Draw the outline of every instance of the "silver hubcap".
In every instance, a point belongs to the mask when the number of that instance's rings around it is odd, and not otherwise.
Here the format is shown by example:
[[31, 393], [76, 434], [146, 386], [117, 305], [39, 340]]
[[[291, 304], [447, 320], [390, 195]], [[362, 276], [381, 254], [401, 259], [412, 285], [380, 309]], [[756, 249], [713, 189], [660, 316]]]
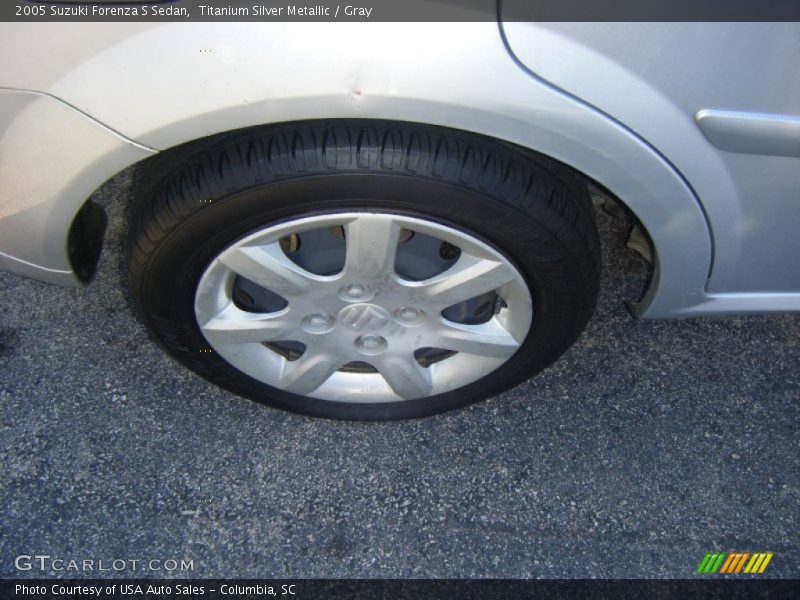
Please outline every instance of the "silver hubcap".
[[[498, 251], [462, 231], [422, 219], [382, 213], [350, 212], [303, 218], [265, 228], [229, 246], [212, 261], [200, 279], [195, 298], [195, 313], [201, 331], [212, 348], [235, 368], [268, 385], [294, 393], [331, 401], [362, 402], [388, 402], [421, 398], [456, 389], [486, 376], [507, 361], [525, 340], [532, 322], [532, 299], [519, 271]], [[318, 275], [298, 265], [286, 251], [285, 240], [290, 236], [328, 228], [341, 228], [345, 246], [344, 266], [336, 274]], [[442, 272], [421, 280], [407, 279], [396, 271], [398, 249], [409, 232], [432, 237], [457, 249], [458, 255]], [[233, 299], [237, 275], [284, 299], [283, 308], [265, 313], [242, 309]], [[446, 309], [492, 292], [498, 297], [488, 319], [472, 325], [445, 318]], [[271, 344], [289, 342], [305, 348], [298, 357], [277, 352]], [[415, 354], [424, 349], [441, 349], [441, 358], [427, 365]]]

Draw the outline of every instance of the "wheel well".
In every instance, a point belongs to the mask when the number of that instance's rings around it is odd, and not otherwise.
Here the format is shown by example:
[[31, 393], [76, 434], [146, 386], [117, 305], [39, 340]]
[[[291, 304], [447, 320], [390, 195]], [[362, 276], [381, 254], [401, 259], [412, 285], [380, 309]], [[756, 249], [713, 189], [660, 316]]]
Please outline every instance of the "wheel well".
[[[288, 123], [275, 123], [222, 132], [188, 141], [164, 150], [155, 155], [133, 164], [115, 174], [98, 187], [77, 212], [70, 226], [68, 254], [71, 266], [80, 280], [85, 283], [91, 280], [97, 268], [102, 248], [108, 241], [108, 237], [114, 234], [114, 227], [107, 227], [109, 213], [118, 213], [124, 225], [124, 236], [127, 236], [127, 223], [131, 214], [133, 192], [141, 185], [142, 175], [149, 169], [168, 162], [190, 160], [196, 148], [247, 132], [255, 133], [279, 125], [303, 124], [309, 121], [299, 121]], [[656, 264], [656, 249], [646, 228], [630, 208], [601, 183], [568, 164], [533, 149], [500, 139], [466, 130], [414, 122], [405, 124], [444, 129], [485, 138], [488, 142], [506, 147], [533, 157], [569, 188], [587, 187], [595, 205], [613, 216], [624, 218], [632, 233], [639, 233], [650, 254], [634, 247], [651, 265]], [[124, 197], [106, 194], [108, 187], [119, 183], [120, 178], [130, 179], [130, 194]], [[383, 122], [389, 124], [398, 124], [402, 122], [379, 119], [322, 119], [331, 122], [346, 121]], [[630, 299], [634, 302], [644, 296], [651, 283], [653, 269], [650, 269], [646, 283], [639, 297]], [[611, 241], [601, 235], [601, 243], [605, 245]], [[115, 206], [115, 201], [125, 201], [121, 206]], [[118, 240], [124, 245], [126, 240]]]

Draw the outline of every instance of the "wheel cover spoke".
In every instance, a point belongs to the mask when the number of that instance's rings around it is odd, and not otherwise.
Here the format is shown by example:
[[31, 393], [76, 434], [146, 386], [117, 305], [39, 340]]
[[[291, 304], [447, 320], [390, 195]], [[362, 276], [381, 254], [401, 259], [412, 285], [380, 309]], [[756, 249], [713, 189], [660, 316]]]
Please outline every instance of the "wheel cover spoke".
[[374, 366], [396, 394], [402, 398], [409, 399], [424, 397], [430, 394], [433, 386], [430, 369], [424, 368], [410, 355], [408, 356], [386, 356], [372, 362]]
[[225, 252], [218, 259], [232, 271], [285, 298], [299, 297], [309, 292], [315, 283], [323, 279], [303, 269], [294, 263], [288, 258], [280, 247], [279, 243], [275, 242], [264, 246], [257, 246], [233, 248]]
[[237, 344], [266, 342], [284, 339], [291, 335], [295, 327], [286, 316], [286, 312], [258, 314], [250, 313], [241, 310], [231, 302], [223, 311], [199, 327], [208, 341], [214, 344]]
[[355, 280], [359, 280], [375, 284], [393, 276], [398, 243], [401, 227], [393, 220], [385, 215], [365, 214], [353, 219], [344, 225], [347, 247], [346, 260], [344, 270], [344, 277]]
[[[532, 322], [532, 298], [522, 275], [503, 254], [471, 234], [431, 221], [409, 216], [365, 211], [336, 213], [301, 218], [266, 227], [234, 243], [213, 259], [199, 280], [195, 297], [195, 314], [200, 331], [219, 356], [245, 374], [279, 390], [327, 401], [373, 403], [417, 400], [455, 390], [490, 374], [515, 354], [527, 338]], [[304, 231], [344, 231], [343, 265], [340, 272], [320, 276], [297, 265], [283, 249], [280, 240], [296, 233], [302, 247]], [[401, 230], [422, 234], [424, 265], [442, 265], [440, 274], [415, 282], [396, 272]], [[277, 312], [252, 312], [235, 295], [238, 275], [285, 299], [287, 304]], [[445, 309], [492, 292], [502, 299], [493, 311], [483, 312], [482, 323], [465, 325], [442, 316]], [[455, 262], [441, 255], [444, 242], [459, 249]], [[401, 259], [405, 270], [415, 256], [410, 243]], [[316, 233], [307, 236], [303, 252], [315, 251]]]
[[319, 387], [335, 373], [342, 365], [334, 354], [315, 350], [307, 350], [301, 357], [294, 361], [286, 361], [278, 382], [280, 388], [298, 394], [309, 394]]
[[500, 324], [493, 319], [486, 323], [475, 325], [466, 325], [445, 320], [437, 331], [438, 339], [437, 346], [447, 350], [494, 358], [510, 358], [518, 349], [521, 343]]
[[443, 309], [448, 307], [471, 299], [496, 289], [513, 281], [518, 275], [510, 264], [476, 256], [462, 255], [452, 267], [438, 276], [422, 282], [413, 284], [423, 294]]

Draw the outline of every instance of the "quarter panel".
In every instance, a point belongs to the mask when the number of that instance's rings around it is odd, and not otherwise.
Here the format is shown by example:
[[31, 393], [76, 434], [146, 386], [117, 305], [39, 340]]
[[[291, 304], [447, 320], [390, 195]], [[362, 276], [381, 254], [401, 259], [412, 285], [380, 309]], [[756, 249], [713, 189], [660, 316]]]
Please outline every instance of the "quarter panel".
[[[2, 84], [35, 88], [61, 98], [124, 137], [148, 147], [164, 149], [210, 134], [247, 126], [306, 119], [347, 117], [407, 120], [468, 130], [516, 143], [559, 159], [600, 182], [625, 201], [642, 220], [657, 248], [657, 274], [640, 311], [649, 316], [668, 316], [704, 301], [704, 287], [711, 262], [711, 243], [702, 210], [685, 182], [659, 154], [613, 120], [528, 75], [508, 56], [496, 23], [286, 23], [86, 24], [42, 31], [41, 24], [0, 27], [0, 33], [12, 32], [19, 63], [0, 71]], [[38, 65], [46, 59], [51, 63], [39, 74]], [[36, 40], [51, 36], [43, 49]], [[76, 50], [52, 54], [56, 47]], [[86, 186], [83, 198], [93, 191]]]

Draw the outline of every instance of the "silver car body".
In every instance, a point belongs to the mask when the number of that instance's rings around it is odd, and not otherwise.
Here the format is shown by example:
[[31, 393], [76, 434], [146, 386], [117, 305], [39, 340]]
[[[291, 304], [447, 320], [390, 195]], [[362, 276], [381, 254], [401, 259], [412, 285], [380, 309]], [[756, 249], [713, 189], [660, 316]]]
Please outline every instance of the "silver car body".
[[377, 118], [427, 123], [476, 132], [524, 146], [565, 162], [609, 190], [634, 212], [649, 236], [655, 251], [655, 276], [636, 312], [650, 318], [800, 310], [800, 129], [800, 25], [787, 23], [477, 23], [23, 23], [0, 26], [0, 268], [57, 284], [80, 285], [67, 251], [67, 235], [74, 217], [93, 191], [117, 172], [160, 151], [215, 133], [263, 124], [323, 118]]

